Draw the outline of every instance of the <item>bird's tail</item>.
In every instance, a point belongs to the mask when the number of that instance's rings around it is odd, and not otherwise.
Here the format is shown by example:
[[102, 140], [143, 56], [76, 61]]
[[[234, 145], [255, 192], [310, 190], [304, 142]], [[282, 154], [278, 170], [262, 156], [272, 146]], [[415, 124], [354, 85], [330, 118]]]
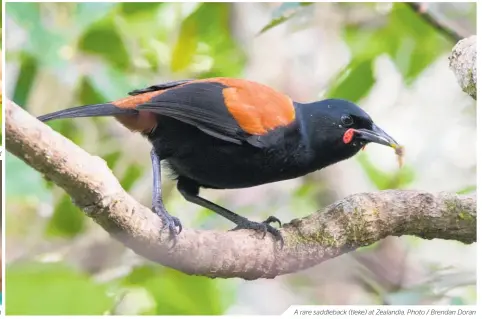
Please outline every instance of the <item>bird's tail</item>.
[[56, 119], [76, 118], [81, 117], [93, 117], [104, 116], [127, 115], [134, 115], [138, 114], [138, 111], [134, 109], [120, 108], [110, 103], [106, 103], [102, 104], [95, 104], [75, 107], [54, 112], [40, 116], [37, 119], [43, 122], [45, 122]]

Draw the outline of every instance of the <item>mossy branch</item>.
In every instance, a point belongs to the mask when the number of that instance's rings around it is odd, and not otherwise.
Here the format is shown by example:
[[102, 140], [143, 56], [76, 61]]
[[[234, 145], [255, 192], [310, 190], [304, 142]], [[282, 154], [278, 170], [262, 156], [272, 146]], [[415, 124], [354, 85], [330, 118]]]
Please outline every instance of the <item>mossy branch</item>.
[[477, 96], [477, 38], [475, 35], [461, 40], [455, 45], [449, 58], [449, 67], [454, 73], [460, 86], [464, 92], [468, 94], [475, 100]]
[[184, 229], [174, 244], [166, 232], [161, 232], [161, 220], [147, 208], [140, 204], [124, 191], [103, 160], [87, 153], [72, 142], [37, 120], [12, 102], [6, 101], [6, 144], [7, 150], [44, 175], [66, 191], [77, 205], [91, 218], [113, 236], [140, 255], [166, 266], [191, 274], [225, 278], [238, 277], [247, 279], [270, 278], [283, 274], [292, 273], [315, 265], [329, 259], [376, 242], [388, 236], [414, 235], [426, 239], [438, 238], [455, 240], [465, 243], [476, 242], [476, 196], [396, 190], [352, 195], [302, 219], [296, 219], [282, 226], [281, 232], [285, 239], [285, 246], [281, 251], [269, 234], [263, 239], [250, 230], [230, 231]]

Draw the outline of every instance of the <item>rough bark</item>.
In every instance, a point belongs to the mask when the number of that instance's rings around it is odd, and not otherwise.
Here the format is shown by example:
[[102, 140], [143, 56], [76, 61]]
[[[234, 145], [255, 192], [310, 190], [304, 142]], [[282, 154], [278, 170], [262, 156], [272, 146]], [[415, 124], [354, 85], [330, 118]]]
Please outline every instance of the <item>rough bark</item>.
[[189, 274], [226, 278], [237, 277], [248, 279], [269, 278], [301, 270], [375, 242], [388, 236], [414, 235], [426, 239], [438, 238], [455, 240], [465, 243], [476, 242], [476, 196], [396, 190], [352, 195], [302, 219], [296, 219], [282, 226], [281, 232], [285, 239], [285, 247], [281, 250], [269, 234], [263, 240], [256, 233], [247, 230], [231, 231], [184, 229], [175, 242], [170, 239], [167, 231], [161, 231], [161, 221], [149, 210], [127, 194], [101, 158], [92, 156], [64, 137], [37, 120], [12, 102], [6, 101], [6, 144], [7, 150], [24, 161], [66, 191], [77, 205], [91, 218], [113, 236], [140, 255], [166, 266], [172, 267]]
[[452, 50], [451, 56], [449, 58], [449, 68], [453, 71], [462, 90], [471, 96], [475, 101], [477, 96], [477, 38], [476, 35], [463, 39], [456, 44]]

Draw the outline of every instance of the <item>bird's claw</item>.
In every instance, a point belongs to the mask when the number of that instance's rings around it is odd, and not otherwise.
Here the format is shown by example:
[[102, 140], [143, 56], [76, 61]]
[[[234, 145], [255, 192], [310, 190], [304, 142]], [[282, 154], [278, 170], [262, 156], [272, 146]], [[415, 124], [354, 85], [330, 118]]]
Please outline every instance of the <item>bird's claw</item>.
[[179, 219], [179, 218], [170, 215], [165, 208], [161, 205], [154, 205], [152, 208], [153, 212], [161, 219], [163, 223], [162, 230], [164, 230], [168, 227], [171, 237], [174, 237], [179, 234], [182, 230], [182, 225]]
[[274, 216], [270, 216], [264, 221], [263, 222], [264, 224], [268, 224], [269, 225], [270, 223], [274, 223], [274, 222], [279, 224], [279, 227], [283, 226], [282, 225], [281, 221], [276, 217]]
[[273, 222], [278, 222], [281, 226], [281, 222], [275, 216], [270, 216], [268, 219], [260, 223], [247, 220], [244, 222], [239, 224], [234, 228], [230, 231], [234, 231], [242, 229], [250, 229], [254, 230], [258, 232], [262, 232], [263, 234], [262, 238], [265, 238], [267, 232], [272, 234], [276, 241], [280, 241], [281, 249], [284, 245], [284, 241], [280, 231], [269, 224]]

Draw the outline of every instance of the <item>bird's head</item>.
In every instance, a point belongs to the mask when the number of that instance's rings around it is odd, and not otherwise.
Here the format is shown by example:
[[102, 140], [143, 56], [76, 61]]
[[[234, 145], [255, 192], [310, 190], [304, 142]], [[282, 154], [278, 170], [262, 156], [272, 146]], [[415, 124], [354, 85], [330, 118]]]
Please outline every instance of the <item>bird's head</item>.
[[349, 101], [338, 99], [329, 99], [303, 105], [300, 109], [306, 125], [306, 130], [305, 134], [309, 137], [311, 148], [320, 153], [319, 155], [323, 157], [327, 157], [328, 165], [341, 160], [345, 159], [354, 155], [368, 143], [375, 143], [391, 147], [396, 149], [399, 145], [394, 139], [374, 123], [370, 116], [362, 109], [357, 105]]

